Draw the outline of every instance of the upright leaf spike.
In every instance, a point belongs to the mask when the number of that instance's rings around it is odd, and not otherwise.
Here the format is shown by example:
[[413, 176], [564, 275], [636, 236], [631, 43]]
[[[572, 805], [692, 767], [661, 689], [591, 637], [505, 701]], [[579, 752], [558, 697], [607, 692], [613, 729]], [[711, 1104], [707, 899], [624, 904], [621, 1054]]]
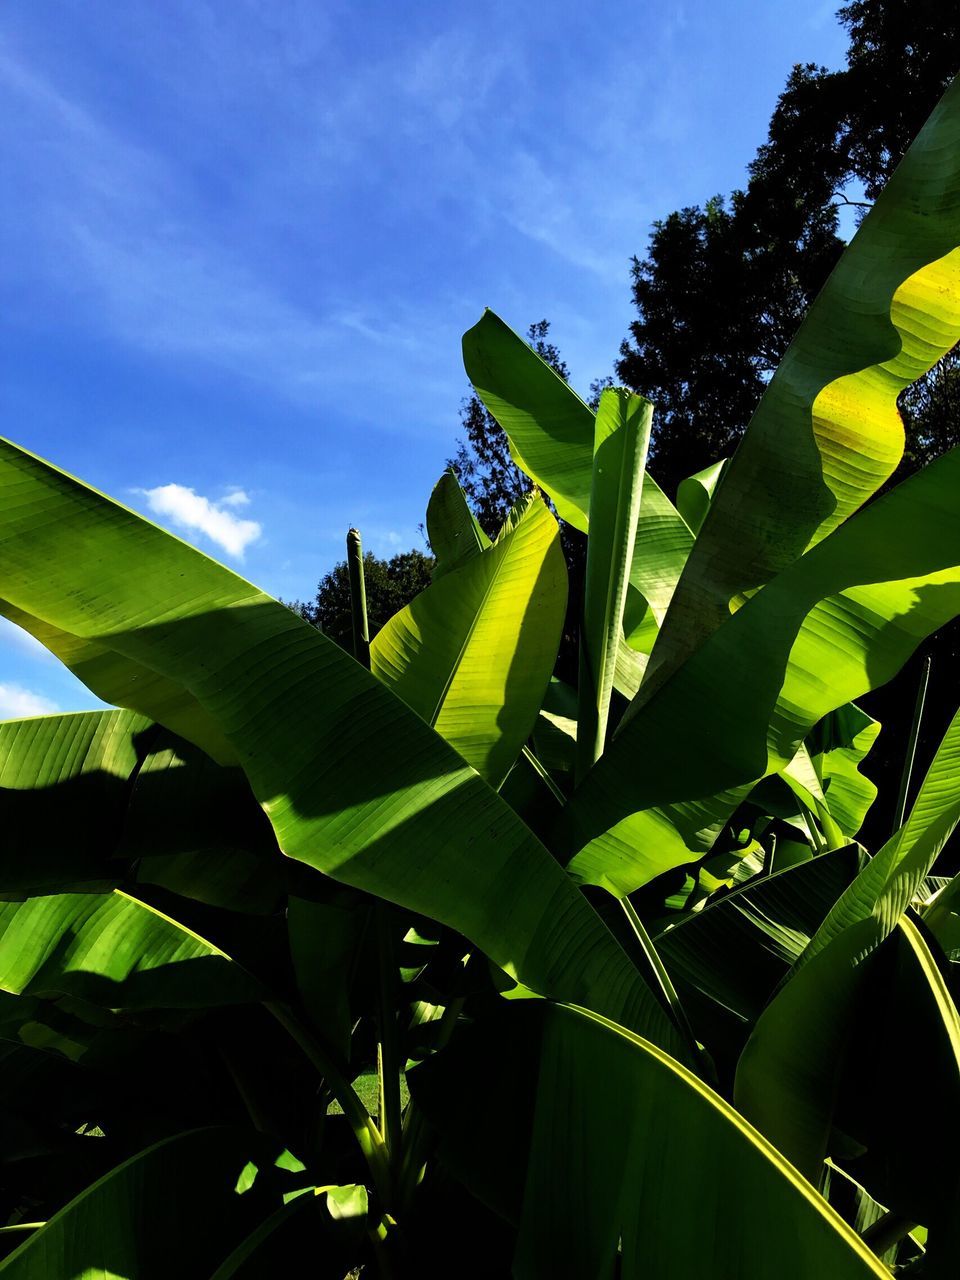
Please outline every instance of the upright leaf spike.
[[370, 642], [366, 600], [362, 545], [360, 532], [352, 527], [348, 532], [346, 542], [351, 604], [354, 657], [366, 668], [370, 668]]
[[617, 655], [623, 633], [623, 619], [637, 530], [652, 415], [651, 402], [622, 388], [603, 391], [596, 419], [583, 621], [581, 631], [577, 757], [577, 774], [580, 779], [602, 754], [616, 669]]

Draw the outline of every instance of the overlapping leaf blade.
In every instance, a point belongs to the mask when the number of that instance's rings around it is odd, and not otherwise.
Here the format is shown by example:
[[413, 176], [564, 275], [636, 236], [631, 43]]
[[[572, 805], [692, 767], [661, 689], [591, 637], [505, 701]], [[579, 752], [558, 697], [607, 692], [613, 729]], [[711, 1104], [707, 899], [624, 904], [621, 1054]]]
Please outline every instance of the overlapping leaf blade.
[[893, 472], [903, 452], [903, 428], [895, 405], [900, 392], [933, 365], [960, 337], [960, 173], [960, 80], [948, 90], [862, 224], [816, 300], [766, 390], [744, 438], [729, 465], [680, 582], [647, 679], [647, 693], [670, 674], [726, 619], [732, 602], [773, 577], [860, 507]]
[[431, 549], [436, 559], [433, 577], [434, 582], [490, 546], [491, 542], [480, 526], [469, 505], [453, 471], [449, 470], [443, 474], [432, 492], [426, 515], [426, 527]]
[[464, 559], [457, 568], [436, 581], [387, 622], [371, 644], [371, 668], [375, 675], [450, 743], [489, 784], [498, 788], [533, 729], [555, 662], [566, 607], [566, 573], [556, 521], [539, 497], [525, 499], [492, 547]]
[[[627, 893], [662, 871], [701, 855], [754, 781], [787, 765], [812, 727], [830, 711], [891, 678], [923, 638], [960, 612], [960, 452], [955, 449], [852, 518], [743, 605], [628, 721], [568, 805], [562, 834], [578, 852], [570, 867], [581, 879]], [[697, 750], [691, 752], [689, 735], [695, 725]]]
[[808, 1177], [816, 1178], [827, 1147], [843, 1050], [854, 1008], [869, 969], [867, 962], [898, 924], [960, 815], [960, 773], [957, 768], [960, 749], [960, 717], [957, 713], [931, 766], [907, 822], [865, 867], [835, 903], [798, 961], [797, 967], [759, 1019], [737, 1069], [737, 1104]]
[[110, 1008], [187, 1008], [256, 1000], [263, 996], [263, 988], [218, 948], [151, 907], [117, 890], [106, 894], [55, 894], [0, 904], [0, 989], [19, 995], [72, 996]]
[[[647, 1042], [585, 1011], [542, 1004], [537, 1008], [514, 1006], [496, 1032], [496, 1045], [484, 1046], [482, 1029], [460, 1047], [454, 1066], [461, 1088], [479, 1067], [484, 1073], [475, 1116], [448, 1109], [456, 1094], [445, 1091], [440, 1059], [411, 1083], [415, 1095], [440, 1130], [443, 1156], [471, 1187], [520, 1222], [513, 1274], [519, 1277], [656, 1277], [679, 1280], [698, 1275], [744, 1280], [771, 1276], [808, 1280], [809, 1276], [864, 1277], [888, 1274], [852, 1231], [747, 1122], [699, 1080]], [[690, 1225], [691, 1206], [696, 1206], [695, 1230]], [[506, 1166], [496, 1184], [497, 1165]]]
[[[5, 442], [0, 448], [0, 593], [13, 607], [70, 635], [95, 641], [183, 689], [234, 749], [285, 853], [326, 873], [448, 923], [536, 991], [579, 1000], [672, 1044], [665, 1019], [627, 958], [557, 864], [514, 815], [449, 746], [376, 679], [291, 611], [190, 547], [25, 451]], [[129, 687], [126, 702], [137, 710], [137, 687]]]
[[163, 1141], [115, 1168], [65, 1207], [0, 1264], [0, 1274], [10, 1280], [53, 1280], [54, 1276], [82, 1280], [104, 1277], [156, 1280], [176, 1274], [186, 1280], [207, 1280], [214, 1268], [250, 1229], [254, 1196], [242, 1197], [235, 1188], [249, 1156], [249, 1144], [230, 1130], [203, 1128]]
[[[588, 532], [595, 433], [594, 414], [573, 391], [530, 347], [489, 309], [463, 338], [464, 366], [480, 397], [506, 433], [514, 461], [554, 502], [560, 516], [582, 532]], [[694, 535], [649, 473], [645, 473], [630, 581], [636, 595], [627, 612], [628, 630], [639, 629], [644, 601], [653, 614], [638, 651], [648, 653], [692, 545]]]

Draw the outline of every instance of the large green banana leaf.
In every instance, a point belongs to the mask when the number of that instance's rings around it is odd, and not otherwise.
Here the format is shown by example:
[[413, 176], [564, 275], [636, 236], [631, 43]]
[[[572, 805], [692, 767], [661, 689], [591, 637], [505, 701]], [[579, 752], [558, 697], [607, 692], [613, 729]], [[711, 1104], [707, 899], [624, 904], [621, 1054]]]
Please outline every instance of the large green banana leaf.
[[733, 601], [771, 579], [860, 507], [893, 472], [903, 453], [903, 428], [895, 403], [902, 390], [930, 368], [960, 337], [960, 184], [960, 83], [955, 81], [929, 119], [848, 246], [808, 314], [764, 394], [742, 442], [728, 466], [682, 576], [645, 683], [645, 695], [684, 661], [726, 618]]
[[150, 721], [129, 711], [106, 711], [31, 718], [0, 723], [0, 817], [3, 829], [3, 848], [0, 857], [0, 891], [11, 893], [41, 892], [65, 888], [110, 889], [117, 883], [120, 872], [114, 859], [135, 773], [146, 752], [146, 743], [153, 731]]
[[623, 645], [623, 619], [639, 514], [652, 411], [651, 403], [626, 391], [607, 389], [602, 394], [597, 415], [590, 504], [591, 518], [586, 567], [580, 651], [578, 738], [578, 774], [586, 771], [602, 754], [616, 673], [618, 655]]
[[555, 662], [566, 609], [566, 572], [557, 522], [541, 499], [532, 495], [521, 503], [492, 546], [467, 558], [432, 584], [384, 625], [371, 644], [371, 669], [380, 680], [441, 734], [490, 785], [498, 788], [533, 730]]
[[0, 904], [0, 988], [11, 993], [44, 996], [68, 995], [112, 1009], [187, 1008], [256, 1000], [264, 996], [263, 988], [219, 949], [148, 905], [118, 890], [104, 894], [55, 894]]
[[0, 599], [0, 613], [30, 633], [61, 660], [88, 688], [104, 701], [122, 707], [135, 707], [144, 715], [198, 745], [215, 760], [224, 764], [236, 763], [236, 756], [220, 728], [179, 680], [162, 674], [118, 651], [102, 639], [72, 634], [57, 627], [8, 601]]
[[561, 518], [583, 533], [587, 532], [592, 475], [594, 440], [593, 413], [570, 386], [525, 342], [493, 312], [487, 309], [478, 324], [463, 335], [463, 356], [466, 373], [483, 402], [506, 433], [512, 458], [518, 467], [550, 496]]
[[248, 1232], [263, 1208], [255, 1192], [237, 1193], [238, 1180], [251, 1155], [249, 1143], [228, 1129], [201, 1129], [162, 1141], [111, 1171], [67, 1205], [0, 1264], [0, 1275], [11, 1280], [163, 1280], [174, 1276], [189, 1280], [207, 1280], [220, 1262]]
[[933, 761], [906, 823], [865, 867], [835, 903], [800, 958], [795, 969], [758, 1020], [737, 1070], [736, 1103], [809, 1178], [816, 1179], [826, 1152], [844, 1046], [871, 957], [897, 925], [960, 816], [960, 717], [957, 713]]
[[624, 894], [661, 872], [701, 855], [754, 782], [787, 766], [813, 726], [831, 711], [891, 678], [922, 639], [960, 611], [960, 450], [953, 450], [853, 517], [750, 599], [627, 721], [567, 806], [559, 836], [576, 855], [569, 868], [581, 879]]
[[[0, 596], [14, 608], [63, 634], [94, 641], [129, 671], [129, 664], [155, 672], [229, 742], [270, 820], [282, 851], [336, 878], [448, 923], [531, 989], [596, 1008], [666, 1044], [675, 1044], [667, 1019], [624, 953], [562, 870], [506, 805], [444, 741], [373, 676], [287, 608], [179, 540], [15, 445], [0, 443]], [[139, 710], [136, 683], [125, 686], [126, 705]], [[182, 721], [173, 727], [190, 738]]]
[[[835, 1126], [854, 1140], [847, 1146], [847, 1167], [872, 1195], [907, 1220], [929, 1227], [932, 1240], [939, 1242], [949, 1228], [960, 1187], [960, 1169], [943, 1154], [955, 1150], [960, 1139], [960, 1019], [925, 930], [906, 915], [871, 966], [870, 980], [857, 1010], [856, 1028], [845, 1054]], [[918, 1098], [929, 1121], [918, 1118]], [[863, 1148], [859, 1159], [850, 1153]]]
[[[888, 1275], [856, 1235], [770, 1145], [738, 1113], [689, 1072], [644, 1040], [583, 1010], [520, 1001], [491, 1033], [480, 1028], [455, 1047], [448, 1067], [440, 1056], [410, 1078], [414, 1097], [439, 1128], [441, 1157], [483, 1198], [493, 1198], [520, 1222], [513, 1274], [519, 1278], [568, 1277], [680, 1280], [699, 1275], [716, 1280], [748, 1280], [864, 1277]], [[478, 1074], [477, 1105], [467, 1116], [457, 1099]]]
[[[505, 431], [514, 461], [553, 501], [560, 516], [582, 532], [588, 532], [595, 433], [594, 415], [573, 390], [513, 331], [489, 309], [463, 337], [465, 371], [486, 406]], [[692, 533], [671, 502], [647, 472], [645, 476], [631, 574], [631, 586], [648, 603], [657, 624], [664, 615], [693, 541]]]

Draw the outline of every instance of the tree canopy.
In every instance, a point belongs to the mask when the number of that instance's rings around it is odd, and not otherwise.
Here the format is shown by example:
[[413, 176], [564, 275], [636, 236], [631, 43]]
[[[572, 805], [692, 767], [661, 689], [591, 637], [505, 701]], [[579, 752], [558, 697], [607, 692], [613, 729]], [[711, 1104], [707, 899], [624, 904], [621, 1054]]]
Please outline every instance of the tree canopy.
[[[843, 248], [841, 208], [863, 209], [877, 194], [955, 73], [960, 42], [960, 10], [935, 0], [856, 0], [837, 13], [849, 36], [845, 68], [835, 72], [813, 64], [795, 65], [773, 113], [766, 142], [749, 166], [747, 187], [671, 213], [654, 224], [646, 256], [632, 259], [633, 299], [638, 311], [616, 365], [619, 380], [652, 399], [656, 409], [650, 468], [668, 492], [683, 478], [731, 451], [750, 418], [767, 379], [781, 359], [804, 312], [818, 292]], [[956, 399], [954, 362], [947, 361], [908, 396], [903, 407], [908, 433], [907, 468], [956, 442], [958, 435], [945, 411]]]

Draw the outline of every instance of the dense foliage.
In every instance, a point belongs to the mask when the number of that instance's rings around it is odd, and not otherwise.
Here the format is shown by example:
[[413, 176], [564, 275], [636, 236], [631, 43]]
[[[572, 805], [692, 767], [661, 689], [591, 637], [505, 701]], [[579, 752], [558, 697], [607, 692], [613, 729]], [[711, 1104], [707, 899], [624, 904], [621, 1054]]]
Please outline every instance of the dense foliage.
[[[0, 442], [0, 612], [33, 635], [114, 709], [0, 723], [0, 1079], [1, 1275], [30, 1280], [347, 1276], [622, 1277], [862, 1280], [899, 1269], [936, 1280], [957, 1274], [960, 1173], [949, 1158], [960, 1116], [960, 878], [945, 876], [940, 852], [960, 818], [960, 713], [951, 722], [925, 776], [905, 791], [892, 832], [868, 851], [857, 840], [876, 793], [861, 771], [880, 729], [856, 701], [895, 676], [924, 638], [960, 614], [960, 449], [887, 489], [905, 447], [897, 400], [960, 339], [960, 81], [955, 82], [866, 218], [787, 350], [734, 457], [683, 480], [673, 503], [646, 469], [654, 406], [625, 388], [603, 389], [596, 411], [491, 311], [463, 337], [466, 371], [530, 486], [492, 535], [480, 525], [452, 472], [437, 482], [425, 518], [435, 561], [430, 584], [366, 641], [359, 539], [351, 537], [353, 657], [289, 608], [109, 498], [10, 442]], [[576, 681], [555, 675], [568, 595], [560, 519], [587, 539]]]

